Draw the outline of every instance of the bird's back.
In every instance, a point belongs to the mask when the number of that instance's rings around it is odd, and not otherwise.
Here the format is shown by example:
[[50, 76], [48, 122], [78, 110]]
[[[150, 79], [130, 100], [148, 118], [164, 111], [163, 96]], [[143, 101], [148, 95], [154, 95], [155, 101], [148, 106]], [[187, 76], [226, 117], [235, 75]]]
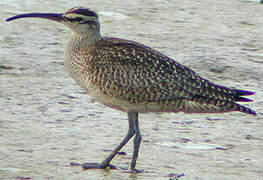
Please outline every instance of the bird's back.
[[239, 111], [251, 114], [255, 114], [255, 112], [234, 102], [239, 101], [251, 101], [240, 96], [254, 94], [248, 91], [236, 90], [214, 84], [196, 74], [194, 71], [153, 49], [144, 45], [131, 41], [122, 39], [105, 37], [101, 39], [68, 55], [66, 62], [66, 66], [70, 73], [77, 82], [88, 91], [91, 96], [97, 100], [111, 107], [126, 111], [133, 110], [139, 112], [150, 112], [154, 111], [158, 112], [162, 111], [171, 112], [175, 112], [182, 111], [190, 113], [201, 112], [216, 112]]

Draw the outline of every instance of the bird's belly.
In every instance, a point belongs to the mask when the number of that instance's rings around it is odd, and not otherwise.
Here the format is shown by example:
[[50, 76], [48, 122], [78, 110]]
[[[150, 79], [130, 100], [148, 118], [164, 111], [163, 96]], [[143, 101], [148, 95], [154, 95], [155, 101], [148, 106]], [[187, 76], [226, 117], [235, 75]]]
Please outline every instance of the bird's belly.
[[170, 107], [164, 104], [165, 103], [147, 102], [132, 102], [122, 98], [123, 97], [109, 95], [102, 92], [99, 87], [94, 86], [90, 85], [85, 87], [86, 90], [91, 97], [95, 100], [103, 104], [108, 107], [122, 111], [128, 112], [131, 111], [142, 113], [155, 112], [178, 112], [173, 108], [175, 107]]

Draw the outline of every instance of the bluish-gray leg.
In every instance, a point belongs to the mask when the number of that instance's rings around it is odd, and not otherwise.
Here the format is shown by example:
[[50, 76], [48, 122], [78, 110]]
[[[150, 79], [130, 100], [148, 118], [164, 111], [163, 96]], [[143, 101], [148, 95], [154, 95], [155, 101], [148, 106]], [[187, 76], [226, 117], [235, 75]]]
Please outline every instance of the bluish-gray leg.
[[132, 118], [133, 126], [135, 129], [135, 131], [134, 146], [132, 159], [131, 166], [131, 171], [134, 172], [142, 172], [140, 171], [135, 169], [136, 163], [138, 156], [140, 146], [142, 138], [140, 132], [138, 120], [138, 113], [131, 113]]
[[[134, 135], [137, 131], [136, 123], [137, 125], [138, 123], [138, 113], [136, 112], [128, 112], [129, 129], [127, 134], [125, 138], [123, 140], [112, 152], [106, 159], [101, 162], [103, 163], [81, 163], [83, 164], [75, 163], [71, 163], [72, 166], [81, 166], [85, 169], [104, 169], [108, 167], [112, 169], [117, 169], [116, 167], [110, 164], [110, 162], [116, 155], [121, 149]], [[134, 166], [135, 167], [137, 157], [135, 159]], [[138, 157], [138, 149], [136, 154], [137, 154]], [[133, 159], [132, 163], [134, 161]], [[137, 120], [137, 124], [136, 122]]]

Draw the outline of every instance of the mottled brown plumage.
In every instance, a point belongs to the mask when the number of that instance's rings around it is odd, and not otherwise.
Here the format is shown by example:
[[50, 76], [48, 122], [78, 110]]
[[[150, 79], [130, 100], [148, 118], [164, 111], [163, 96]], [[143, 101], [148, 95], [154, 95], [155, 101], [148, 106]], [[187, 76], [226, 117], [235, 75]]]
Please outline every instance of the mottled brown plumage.
[[216, 112], [239, 111], [251, 114], [255, 113], [244, 106], [234, 103], [240, 98], [236, 91], [225, 87], [216, 85], [199, 76], [192, 70], [178, 63], [166, 56], [146, 46], [135, 42], [122, 39], [105, 37], [89, 45], [86, 49], [76, 51], [72, 57], [66, 65], [74, 78], [83, 87], [89, 91], [91, 85], [95, 90], [97, 95], [96, 99], [100, 102], [124, 111], [148, 112], [157, 111], [176, 112], [181, 111], [190, 113], [207, 112]]
[[252, 101], [241, 96], [252, 95], [252, 92], [240, 90], [232, 89], [214, 84], [196, 74], [195, 72], [161, 53], [151, 48], [136, 42], [122, 39], [107, 37], [101, 37], [100, 32], [100, 26], [97, 14], [89, 9], [79, 7], [71, 9], [63, 14], [39, 13], [24, 14], [12, 17], [6, 20], [9, 21], [20, 18], [31, 17], [38, 17], [57, 21], [62, 23], [74, 31], [66, 47], [65, 56], [65, 66], [71, 75], [77, 82], [81, 86], [86, 89], [90, 96], [107, 106], [128, 112], [129, 130], [125, 138], [102, 163], [87, 163], [81, 164], [85, 169], [96, 168], [116, 168], [110, 162], [125, 144], [135, 135], [134, 142], [134, 149], [131, 166], [132, 172], [138, 172], [135, 168], [136, 162], [138, 155], [141, 138], [138, 121], [138, 113], [151, 112], [173, 112], [200, 113], [216, 113], [232, 111], [240, 111], [248, 114], [257, 115], [254, 111], [237, 103], [239, 101]]

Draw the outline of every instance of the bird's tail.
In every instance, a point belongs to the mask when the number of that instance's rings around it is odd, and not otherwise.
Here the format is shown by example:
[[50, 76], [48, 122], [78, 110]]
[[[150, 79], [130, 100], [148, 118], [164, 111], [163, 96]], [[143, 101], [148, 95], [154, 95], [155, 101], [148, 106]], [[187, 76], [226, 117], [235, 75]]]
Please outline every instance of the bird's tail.
[[[206, 97], [198, 96], [195, 97], [191, 99], [185, 99], [183, 100], [183, 104], [182, 111], [188, 113], [218, 113], [222, 112], [239, 111], [247, 114], [256, 115], [256, 112], [251, 109], [232, 101], [223, 100]], [[240, 101], [247, 102], [252, 100], [250, 100], [242, 97], [240, 97], [249, 93], [250, 96], [251, 92], [240, 91], [238, 90], [236, 101]]]
[[256, 112], [251, 109], [237, 103], [235, 103], [235, 111], [239, 111], [244, 113], [253, 115], [257, 115]]
[[[252, 102], [253, 100], [247, 98], [241, 97], [244, 96], [249, 96], [255, 94], [254, 92], [242, 90], [234, 89], [235, 94], [234, 98], [235, 96], [235, 101], [240, 102]], [[253, 115], [256, 115], [256, 112], [252, 110], [251, 109], [239, 104], [235, 103], [235, 106], [236, 110], [242, 112]]]

